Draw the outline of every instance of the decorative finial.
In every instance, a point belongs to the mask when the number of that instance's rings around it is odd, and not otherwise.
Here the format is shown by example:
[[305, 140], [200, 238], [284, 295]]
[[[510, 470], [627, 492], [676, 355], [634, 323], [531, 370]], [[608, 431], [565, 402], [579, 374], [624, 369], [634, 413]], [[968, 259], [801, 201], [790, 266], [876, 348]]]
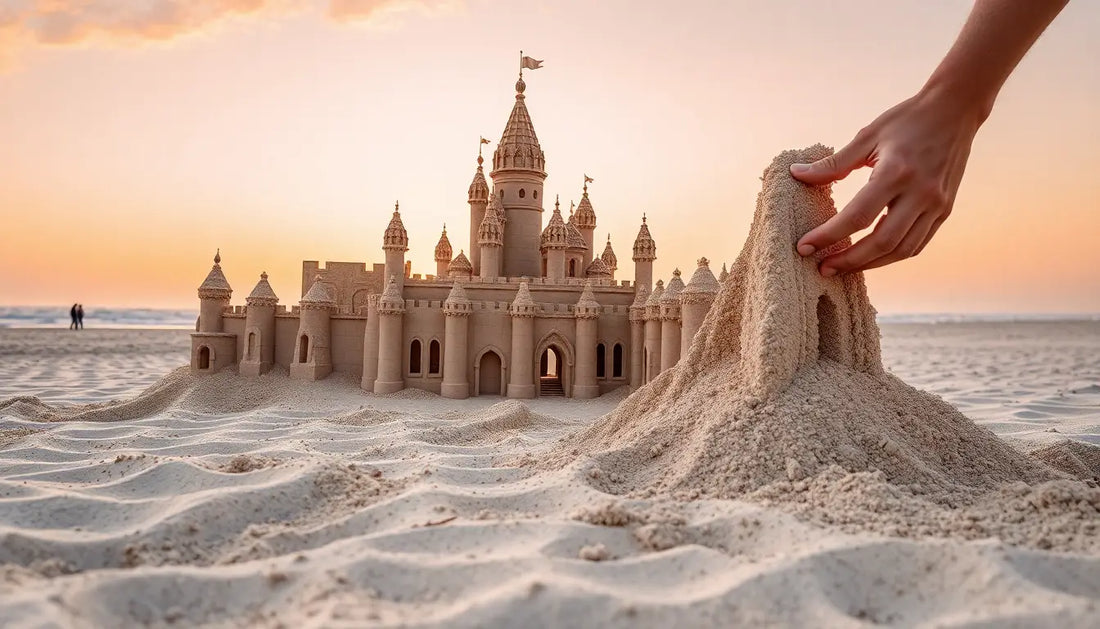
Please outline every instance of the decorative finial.
[[681, 277], [682, 273], [681, 272], [678, 268], [675, 268], [673, 272], [673, 276], [676, 277]]
[[260, 274], [260, 275], [261, 280], [265, 280], [264, 281], [268, 280], [268, 275], [265, 271]]
[[395, 214], [399, 213], [399, 201], [395, 201]]
[[220, 254], [220, 248], [218, 248], [216, 252], [216, 254], [214, 258], [214, 263], [216, 264], [220, 264], [221, 259]]
[[586, 174], [584, 174], [584, 179], [583, 192], [586, 197], [587, 197], [587, 184], [590, 183], [594, 182], [594, 179], [590, 177]]
[[560, 212], [560, 194], [556, 194], [555, 197], [555, 210], [556, 212]]
[[643, 224], [645, 224], [647, 219], [646, 216], [645, 212], [643, 212], [643, 216], [642, 220]]
[[443, 235], [446, 235], [446, 225], [444, 222], [443, 227]]
[[611, 242], [610, 233], [608, 233], [607, 238], [607, 243], [610, 244]]
[[699, 267], [704, 267], [709, 265], [709, 261], [706, 257], [702, 257], [698, 259], [697, 263]]

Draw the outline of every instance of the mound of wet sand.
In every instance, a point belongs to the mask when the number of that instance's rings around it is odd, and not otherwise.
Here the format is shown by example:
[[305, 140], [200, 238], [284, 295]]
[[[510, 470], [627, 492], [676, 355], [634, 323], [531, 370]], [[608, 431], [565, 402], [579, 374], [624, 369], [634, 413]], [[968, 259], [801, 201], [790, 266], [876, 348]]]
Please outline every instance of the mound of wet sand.
[[[605, 419], [565, 441], [540, 465], [565, 466], [584, 454], [588, 482], [609, 493], [686, 499], [747, 497], [787, 506], [811, 519], [857, 528], [904, 534], [982, 536], [993, 532], [1018, 543], [1067, 548], [1100, 548], [1084, 537], [1097, 531], [1100, 488], [1062, 479], [1067, 475], [1016, 450], [933, 395], [912, 388], [884, 371], [880, 360], [878, 328], [861, 273], [823, 279], [816, 268], [825, 251], [805, 260], [794, 251], [798, 238], [836, 213], [828, 188], [807, 187], [789, 176], [789, 165], [823, 158], [830, 151], [821, 145], [780, 154], [766, 170], [749, 237], [691, 348], [676, 366], [630, 396]], [[1019, 500], [998, 503], [1006, 486]], [[1048, 532], [1057, 520], [1056, 541]]]

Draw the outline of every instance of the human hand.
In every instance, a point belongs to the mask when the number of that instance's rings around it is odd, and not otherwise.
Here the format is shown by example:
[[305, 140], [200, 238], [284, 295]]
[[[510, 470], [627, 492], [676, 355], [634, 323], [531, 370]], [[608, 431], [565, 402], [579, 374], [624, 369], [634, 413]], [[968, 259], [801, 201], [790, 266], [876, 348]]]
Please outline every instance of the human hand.
[[803, 236], [797, 243], [797, 252], [804, 257], [826, 249], [872, 224], [884, 209], [888, 208], [870, 234], [846, 248], [829, 254], [820, 262], [819, 271], [825, 277], [884, 266], [919, 254], [951, 212], [976, 132], [989, 111], [952, 98], [945, 93], [929, 90], [903, 102], [884, 113], [857, 134], [853, 141], [832, 155], [811, 164], [793, 164], [790, 173], [797, 179], [811, 185], [823, 185], [842, 179], [856, 169], [868, 166], [873, 168], [869, 181], [839, 213]]

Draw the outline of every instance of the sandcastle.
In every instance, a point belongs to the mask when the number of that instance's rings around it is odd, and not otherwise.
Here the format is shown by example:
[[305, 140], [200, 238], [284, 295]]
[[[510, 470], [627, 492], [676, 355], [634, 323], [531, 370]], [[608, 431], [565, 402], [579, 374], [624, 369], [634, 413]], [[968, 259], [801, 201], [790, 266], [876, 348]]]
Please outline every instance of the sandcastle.
[[[824, 158], [830, 150], [819, 146], [781, 153], [765, 171], [750, 235], [694, 341], [675, 368], [662, 373], [594, 426], [563, 442], [547, 459], [550, 465], [589, 465], [585, 479], [606, 492], [644, 497], [664, 494], [684, 499], [755, 497], [801, 504], [804, 508], [832, 500], [874, 503], [858, 515], [836, 516], [845, 509], [821, 510], [825, 518], [856, 521], [888, 517], [891, 512], [973, 504], [1011, 484], [1069, 483], [1055, 492], [1063, 499], [1040, 502], [1064, 506], [1078, 526], [1067, 529], [1077, 535], [1089, 527], [1086, 516], [1072, 516], [1080, 499], [1100, 510], [1100, 490], [1065, 480], [1067, 476], [1018, 451], [935, 396], [913, 389], [882, 369], [878, 330], [861, 273], [825, 279], [817, 271], [818, 259], [803, 259], [794, 251], [798, 237], [836, 213], [829, 189], [804, 186], [789, 175], [789, 165]], [[832, 492], [853, 492], [837, 499]]]

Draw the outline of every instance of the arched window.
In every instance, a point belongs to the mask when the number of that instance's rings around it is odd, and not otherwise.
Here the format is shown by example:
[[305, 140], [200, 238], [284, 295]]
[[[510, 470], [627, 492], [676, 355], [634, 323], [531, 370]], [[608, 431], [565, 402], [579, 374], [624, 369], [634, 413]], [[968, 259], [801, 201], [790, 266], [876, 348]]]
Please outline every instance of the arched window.
[[299, 361], [297, 362], [303, 363], [307, 362], [308, 353], [309, 345], [309, 340], [307, 335], [302, 335], [300, 340], [299, 355]]
[[410, 374], [421, 374], [421, 352], [422, 354], [421, 343], [419, 340], [414, 339], [411, 343], [409, 357], [409, 370]]
[[440, 344], [438, 340], [432, 340], [429, 345], [429, 375], [436, 375], [440, 373]]
[[525, 189], [521, 188], [518, 193], [519, 198], [525, 198]]
[[499, 195], [501, 199], [503, 199], [505, 195], [504, 189], [502, 188]]
[[605, 347], [603, 343], [598, 343], [596, 350], [596, 377], [601, 379], [606, 377], [606, 369], [605, 364], [606, 360], [605, 355]]
[[538, 192], [537, 190], [533, 190], [532, 196], [533, 194], [533, 199], [537, 199], [538, 197]]
[[254, 332], [250, 332], [248, 335], [247, 349], [246, 354], [246, 359], [254, 359], [256, 350], [256, 335]]
[[569, 277], [576, 277], [576, 259], [570, 259], [569, 264]]
[[621, 343], [616, 343], [613, 348], [613, 366], [612, 373], [614, 378], [619, 378], [623, 377], [623, 347]]

